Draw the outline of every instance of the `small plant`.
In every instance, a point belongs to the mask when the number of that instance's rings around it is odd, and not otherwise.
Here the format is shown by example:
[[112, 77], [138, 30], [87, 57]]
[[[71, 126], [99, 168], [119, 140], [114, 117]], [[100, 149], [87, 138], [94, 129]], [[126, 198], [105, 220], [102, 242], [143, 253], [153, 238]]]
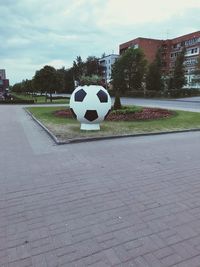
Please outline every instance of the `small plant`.
[[97, 75], [88, 76], [82, 75], [84, 76], [81, 76], [80, 80], [80, 84], [81, 86], [86, 85], [102, 85], [102, 79]]
[[121, 106], [121, 108], [119, 109], [115, 109], [113, 105], [111, 113], [114, 114], [126, 114], [138, 112], [143, 110], [142, 109], [141, 107], [133, 106]]

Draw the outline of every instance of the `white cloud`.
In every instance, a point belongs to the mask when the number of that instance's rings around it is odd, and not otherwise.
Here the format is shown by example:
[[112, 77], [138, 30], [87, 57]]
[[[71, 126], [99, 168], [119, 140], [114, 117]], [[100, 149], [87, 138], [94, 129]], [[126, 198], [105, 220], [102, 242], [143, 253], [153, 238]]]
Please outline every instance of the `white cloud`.
[[48, 64], [58, 68], [63, 66], [67, 67], [71, 67], [74, 59], [79, 55], [85, 60], [89, 55], [99, 56], [104, 52], [108, 53], [117, 52], [119, 44], [140, 36], [152, 38], [166, 38], [166, 32], [169, 32], [169, 38], [173, 38], [191, 32], [199, 30], [200, 20], [199, 12], [200, 10], [200, 0], [122, 0], [58, 0], [54, 1], [44, 0], [0, 0], [0, 11], [1, 9], [0, 24], [1, 39], [0, 46], [0, 58], [1, 68], [6, 68], [10, 79], [11, 83], [19, 81], [26, 78], [30, 78], [34, 75], [35, 71]]
[[30, 43], [30, 40], [29, 39], [18, 36], [13, 36], [15, 37], [8, 38], [5, 43], [4, 45], [11, 47], [20, 47], [26, 45]]
[[6, 74], [8, 79], [10, 79], [10, 83], [13, 84], [13, 81], [18, 82], [19, 82], [24, 79], [31, 79], [34, 75], [36, 70], [40, 69], [42, 66], [41, 64], [37, 64], [33, 62], [30, 58], [26, 57], [21, 57], [20, 59], [16, 58], [6, 58], [1, 60], [1, 66], [6, 69]]
[[52, 66], [57, 69], [62, 68], [64, 66], [66, 66], [66, 62], [64, 60], [60, 59], [55, 59], [57, 60], [52, 60], [48, 62], [45, 64], [43, 65], [48, 65]]
[[156, 22], [160, 22], [169, 19], [174, 16], [180, 16], [186, 13], [188, 9], [195, 8], [200, 8], [200, 0], [175, 0], [177, 1], [171, 0], [166, 1], [162, 0], [129, 0], [118, 1], [114, 0], [108, 0], [106, 5], [98, 21], [100, 26], [108, 27], [114, 25], [128, 25], [141, 23]]

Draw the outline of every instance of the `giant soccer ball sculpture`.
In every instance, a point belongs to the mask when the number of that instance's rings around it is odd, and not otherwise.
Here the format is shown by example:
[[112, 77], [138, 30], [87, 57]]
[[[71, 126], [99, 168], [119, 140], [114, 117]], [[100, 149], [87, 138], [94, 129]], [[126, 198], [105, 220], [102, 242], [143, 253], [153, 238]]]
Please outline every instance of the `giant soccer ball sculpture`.
[[71, 96], [70, 101], [70, 108], [74, 116], [81, 124], [81, 130], [100, 130], [100, 126], [99, 123], [104, 120], [109, 113], [109, 112], [111, 108], [111, 99], [107, 91], [101, 86], [95, 85], [92, 85], [88, 86], [80, 86], [75, 89]]

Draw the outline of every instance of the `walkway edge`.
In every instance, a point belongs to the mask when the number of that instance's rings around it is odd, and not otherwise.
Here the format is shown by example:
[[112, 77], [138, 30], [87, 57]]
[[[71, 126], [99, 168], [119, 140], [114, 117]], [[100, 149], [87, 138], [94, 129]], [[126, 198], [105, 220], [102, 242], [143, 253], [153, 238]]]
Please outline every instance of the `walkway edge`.
[[96, 141], [106, 140], [113, 139], [121, 138], [134, 137], [150, 136], [168, 134], [180, 133], [191, 132], [196, 132], [200, 131], [200, 128], [194, 128], [182, 130], [165, 131], [157, 132], [144, 133], [132, 134], [122, 135], [112, 136], [98, 137], [80, 138], [70, 139], [67, 141], [59, 141], [59, 139], [46, 127], [29, 111], [24, 107], [23, 109], [27, 112], [27, 113], [39, 126], [43, 128], [46, 133], [50, 136], [57, 145], [69, 144], [85, 142]]
[[62, 144], [59, 140], [48, 128], [44, 126], [44, 124], [39, 121], [25, 106], [24, 108], [23, 108], [28, 115], [41, 127], [42, 127], [45, 132], [52, 138], [54, 142], [58, 145]]

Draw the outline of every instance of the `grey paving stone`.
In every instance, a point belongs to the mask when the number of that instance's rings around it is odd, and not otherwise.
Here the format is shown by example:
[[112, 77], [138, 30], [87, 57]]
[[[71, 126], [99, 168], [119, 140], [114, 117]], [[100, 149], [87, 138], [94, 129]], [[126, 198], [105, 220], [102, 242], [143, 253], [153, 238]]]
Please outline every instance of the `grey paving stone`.
[[19, 267], [96, 266], [149, 266], [154, 267], [179, 266], [194, 266], [199, 267], [200, 241], [200, 185], [199, 176], [200, 172], [199, 159], [200, 144], [199, 133], [194, 133], [121, 139], [61, 146], [56, 146], [37, 125], [33, 123], [19, 106], [0, 106], [0, 138], [1, 142], [0, 165], [1, 170], [0, 179], [0, 266], [5, 267]]

